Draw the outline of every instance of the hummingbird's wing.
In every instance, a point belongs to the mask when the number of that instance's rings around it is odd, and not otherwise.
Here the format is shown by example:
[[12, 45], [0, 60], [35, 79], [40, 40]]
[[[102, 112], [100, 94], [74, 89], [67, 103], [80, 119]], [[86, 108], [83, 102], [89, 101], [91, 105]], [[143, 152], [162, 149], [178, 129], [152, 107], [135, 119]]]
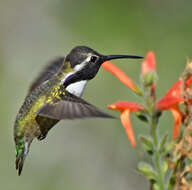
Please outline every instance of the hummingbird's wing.
[[41, 84], [47, 80], [48, 80], [57, 73], [59, 72], [64, 62], [65, 57], [58, 57], [56, 58], [52, 61], [47, 64], [43, 70], [32, 83], [29, 89], [29, 94], [37, 87]]
[[82, 118], [95, 117], [110, 118], [114, 118], [114, 117], [108, 114], [101, 111], [93, 105], [78, 97], [72, 94], [67, 91], [64, 91], [63, 93], [59, 95], [59, 98], [55, 99], [54, 102], [48, 103], [38, 110], [37, 114], [41, 116], [46, 117], [53, 119], [59, 120], [66, 119], [75, 119]]

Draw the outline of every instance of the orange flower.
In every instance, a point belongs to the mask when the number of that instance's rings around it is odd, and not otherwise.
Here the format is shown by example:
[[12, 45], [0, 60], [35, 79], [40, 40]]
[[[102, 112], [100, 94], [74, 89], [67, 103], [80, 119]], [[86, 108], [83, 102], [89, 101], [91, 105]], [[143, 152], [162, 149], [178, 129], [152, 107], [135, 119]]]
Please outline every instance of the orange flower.
[[170, 109], [171, 112], [174, 118], [174, 123], [173, 138], [176, 139], [178, 137], [179, 133], [180, 126], [182, 121], [182, 116], [183, 116], [181, 111], [180, 110], [178, 105], [174, 105], [176, 106], [172, 106]]
[[158, 108], [156, 109], [164, 110], [168, 109], [173, 106], [179, 104], [181, 101], [182, 103], [181, 90], [182, 80], [178, 80], [169, 90], [158, 102], [156, 106]]
[[[185, 102], [181, 94], [182, 91], [182, 80], [180, 79], [174, 84], [164, 96], [158, 101], [156, 105], [156, 109], [161, 110], [167, 110], [171, 111], [172, 114], [174, 119], [173, 138], [175, 139], [179, 136], [179, 131], [182, 120], [183, 115], [179, 108], [179, 104]], [[136, 145], [134, 135], [130, 121], [129, 114], [130, 116], [130, 112], [134, 112], [139, 111], [144, 109], [143, 107], [137, 104], [129, 102], [117, 102], [108, 106], [109, 109], [118, 110], [121, 112], [121, 121], [123, 125], [124, 126], [128, 137], [133, 147], [134, 146]], [[153, 99], [154, 104], [156, 99], [155, 93], [155, 89], [156, 85], [155, 81], [156, 63], [155, 56], [154, 52], [150, 51], [149, 51], [146, 56], [145, 60], [142, 63], [141, 69], [141, 73], [143, 81], [144, 86], [149, 87], [150, 85], [150, 95]], [[110, 72], [118, 78], [121, 82], [127, 86], [133, 91], [141, 95], [142, 93], [141, 91], [126, 74], [117, 67], [107, 60], [103, 65], [102, 65], [104, 69]], [[189, 88], [192, 82], [192, 77], [190, 77], [186, 82], [185, 86], [183, 86], [185, 88]], [[188, 103], [192, 104], [192, 100], [188, 101]]]
[[174, 122], [173, 137], [175, 140], [178, 137], [179, 133], [180, 126], [182, 121], [182, 113], [179, 108], [179, 105], [182, 101], [181, 92], [182, 80], [178, 80], [169, 90], [165, 95], [165, 96], [161, 98], [158, 102], [156, 106], [157, 109], [162, 110], [170, 110], [174, 118]]
[[186, 82], [186, 83], [185, 87], [188, 88], [189, 88], [192, 82], [192, 77], [190, 77]]
[[121, 116], [120, 116], [122, 124], [124, 127], [127, 135], [129, 139], [132, 146], [135, 146], [136, 144], [133, 130], [131, 125], [130, 118], [130, 112], [136, 112], [144, 109], [144, 107], [135, 103], [125, 101], [121, 101], [119, 102], [118, 102], [108, 105], [108, 108], [113, 110], [117, 110], [121, 112]]
[[142, 62], [142, 66], [141, 71], [143, 77], [146, 73], [153, 71], [152, 72], [156, 70], [156, 66], [155, 55], [153, 51], [149, 51], [146, 56], [145, 60]]
[[141, 95], [141, 92], [131, 79], [122, 71], [117, 67], [115, 65], [108, 61], [107, 61], [103, 63], [102, 66], [104, 69], [111, 73], [119, 79], [119, 80], [133, 91], [140, 95]]

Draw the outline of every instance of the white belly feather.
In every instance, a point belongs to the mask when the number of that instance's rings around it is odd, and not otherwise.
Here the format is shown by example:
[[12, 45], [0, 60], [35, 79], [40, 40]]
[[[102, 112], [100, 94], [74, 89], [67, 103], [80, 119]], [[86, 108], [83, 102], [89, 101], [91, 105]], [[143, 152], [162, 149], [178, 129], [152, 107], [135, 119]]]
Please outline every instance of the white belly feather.
[[81, 97], [82, 94], [87, 83], [87, 81], [80, 81], [69, 85], [66, 89], [67, 91], [79, 97]]

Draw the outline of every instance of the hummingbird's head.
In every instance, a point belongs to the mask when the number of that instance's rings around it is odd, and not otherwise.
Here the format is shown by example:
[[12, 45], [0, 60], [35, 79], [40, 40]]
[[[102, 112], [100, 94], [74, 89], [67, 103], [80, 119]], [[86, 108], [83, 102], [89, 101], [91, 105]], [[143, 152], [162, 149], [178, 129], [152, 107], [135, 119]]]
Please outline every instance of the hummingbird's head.
[[106, 61], [114, 59], [127, 58], [134, 58], [138, 59], [143, 58], [139, 56], [127, 55], [103, 55], [90, 48], [86, 46], [78, 46], [74, 48], [73, 48], [69, 54], [66, 57], [65, 61], [70, 63], [71, 67], [74, 71], [65, 81], [64, 84], [65, 87], [75, 82], [85, 80], [89, 80], [93, 79], [96, 75], [101, 65]]

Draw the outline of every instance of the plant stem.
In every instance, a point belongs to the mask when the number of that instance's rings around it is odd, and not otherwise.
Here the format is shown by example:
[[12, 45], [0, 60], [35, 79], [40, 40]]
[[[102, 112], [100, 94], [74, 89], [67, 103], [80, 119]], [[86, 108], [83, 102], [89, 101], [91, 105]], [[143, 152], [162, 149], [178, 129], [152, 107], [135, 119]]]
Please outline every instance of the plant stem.
[[158, 142], [157, 131], [157, 126], [156, 121], [153, 115], [151, 117], [151, 134], [153, 138], [153, 141], [155, 150], [157, 150], [158, 146]]
[[156, 167], [157, 176], [158, 182], [158, 184], [161, 190], [165, 190], [164, 175], [162, 172], [161, 165], [161, 156], [159, 150], [159, 146], [157, 132], [157, 124], [156, 119], [153, 114], [151, 118], [151, 133], [153, 140], [153, 147], [154, 159], [154, 163]]
[[152, 140], [153, 138], [153, 150], [154, 162], [157, 174], [157, 179], [158, 185], [160, 188], [160, 190], [165, 190], [164, 175], [162, 172], [161, 165], [161, 156], [159, 150], [159, 146], [157, 130], [158, 130], [157, 125], [157, 119], [155, 113], [155, 103], [154, 98], [150, 96], [150, 90], [148, 89], [146, 89], [145, 99], [147, 108], [148, 109], [148, 113], [151, 121], [151, 127], [150, 125]]

